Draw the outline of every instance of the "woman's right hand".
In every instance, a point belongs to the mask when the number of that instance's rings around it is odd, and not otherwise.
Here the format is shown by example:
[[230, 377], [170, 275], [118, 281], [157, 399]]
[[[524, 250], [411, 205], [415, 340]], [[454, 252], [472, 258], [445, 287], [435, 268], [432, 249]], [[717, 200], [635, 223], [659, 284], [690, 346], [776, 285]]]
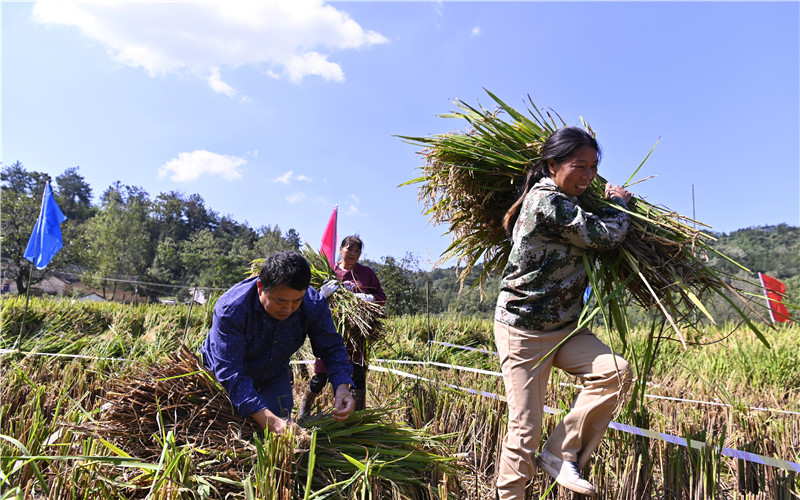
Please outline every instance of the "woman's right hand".
[[320, 288], [320, 292], [326, 299], [336, 291], [339, 287], [338, 280], [331, 279], [324, 283]]
[[605, 192], [606, 199], [610, 200], [616, 197], [622, 198], [627, 204], [630, 200], [633, 194], [624, 188], [617, 185], [612, 186], [610, 183], [606, 183]]

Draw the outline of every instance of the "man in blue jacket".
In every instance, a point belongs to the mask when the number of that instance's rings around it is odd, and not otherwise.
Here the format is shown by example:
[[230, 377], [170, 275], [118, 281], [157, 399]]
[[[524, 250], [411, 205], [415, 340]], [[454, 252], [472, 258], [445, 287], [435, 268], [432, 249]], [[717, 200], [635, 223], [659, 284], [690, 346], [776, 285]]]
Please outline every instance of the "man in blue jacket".
[[283, 433], [293, 407], [293, 400], [289, 361], [308, 336], [315, 356], [323, 359], [332, 384], [336, 389], [333, 416], [336, 421], [345, 420], [354, 409], [354, 400], [350, 392], [352, 368], [342, 337], [335, 329], [325, 296], [310, 286], [311, 273], [309, 264], [301, 255], [293, 252], [279, 252], [266, 259], [258, 277], [249, 278], [233, 286], [218, 299], [215, 305], [212, 326], [201, 348], [204, 363], [216, 376], [228, 393], [239, 414], [253, 418], [262, 428], [278, 434]]

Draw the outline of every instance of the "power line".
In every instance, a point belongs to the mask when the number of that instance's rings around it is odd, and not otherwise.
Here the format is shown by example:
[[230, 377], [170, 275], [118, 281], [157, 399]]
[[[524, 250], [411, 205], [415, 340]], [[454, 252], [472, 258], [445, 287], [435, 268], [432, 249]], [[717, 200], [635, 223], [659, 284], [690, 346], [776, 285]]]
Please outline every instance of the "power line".
[[[136, 280], [100, 277], [101, 278], [91, 278], [103, 281], [114, 282], [148, 285], [152, 286], [174, 288], [184, 288], [189, 289], [191, 288], [218, 291], [225, 291], [229, 288], [222, 288], [205, 286], [187, 285], [176, 285], [170, 284], [149, 282], [138, 280]], [[58, 273], [66, 276], [70, 276], [80, 278], [78, 275], [67, 273]]]

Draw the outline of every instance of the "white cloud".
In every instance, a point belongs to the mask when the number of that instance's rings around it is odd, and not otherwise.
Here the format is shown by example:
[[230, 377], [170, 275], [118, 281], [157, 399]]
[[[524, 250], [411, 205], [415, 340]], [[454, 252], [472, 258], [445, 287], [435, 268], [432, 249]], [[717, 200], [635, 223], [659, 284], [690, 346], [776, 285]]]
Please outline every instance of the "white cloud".
[[295, 176], [294, 173], [291, 169], [282, 175], [277, 177], [272, 180], [273, 183], [278, 183], [289, 184], [293, 180], [309, 182], [314, 179], [301, 174]]
[[352, 194], [348, 197], [351, 202], [346, 204], [343, 211], [346, 215], [351, 215], [355, 216], [356, 215], [366, 217], [366, 214], [362, 213], [357, 205], [360, 205], [360, 200], [358, 196]]
[[308, 197], [303, 193], [294, 193], [285, 197], [285, 200], [291, 204], [297, 203], [305, 200]]
[[338, 64], [327, 61], [325, 56], [316, 52], [310, 52], [294, 56], [286, 63], [286, 69], [290, 80], [294, 83], [298, 83], [302, 81], [304, 77], [311, 75], [319, 75], [328, 80], [333, 80], [337, 82], [344, 82], [344, 73]]
[[168, 176], [172, 181], [183, 182], [194, 180], [203, 175], [208, 175], [221, 177], [226, 180], [234, 180], [243, 177], [238, 167], [247, 163], [245, 159], [234, 156], [223, 155], [203, 150], [179, 153], [177, 158], [170, 160], [159, 168], [158, 179]]
[[344, 81], [344, 72], [340, 65], [328, 59], [334, 51], [360, 48], [389, 42], [381, 33], [364, 29], [344, 12], [317, 0], [207, 0], [195, 2], [125, 2], [58, 0], [39, 0], [33, 8], [34, 18], [42, 24], [76, 26], [86, 37], [101, 43], [118, 63], [145, 70], [151, 76], [174, 74], [190, 74], [207, 81], [213, 91], [234, 97], [237, 91], [222, 79], [224, 71], [247, 65], [257, 66], [270, 76], [297, 82], [311, 75], [338, 82]]
[[344, 213], [347, 215], [363, 215], [359, 209], [353, 204], [348, 204], [345, 208]]
[[472, 29], [471, 34], [472, 36], [476, 36], [480, 34], [481, 30], [479, 26], [476, 26]]
[[293, 174], [293, 171], [289, 171], [284, 174], [272, 180], [273, 183], [279, 183], [288, 184], [290, 179]]
[[224, 94], [230, 97], [234, 97], [238, 93], [226, 83], [221, 80], [219, 67], [211, 67], [211, 73], [207, 79], [208, 83], [215, 92]]

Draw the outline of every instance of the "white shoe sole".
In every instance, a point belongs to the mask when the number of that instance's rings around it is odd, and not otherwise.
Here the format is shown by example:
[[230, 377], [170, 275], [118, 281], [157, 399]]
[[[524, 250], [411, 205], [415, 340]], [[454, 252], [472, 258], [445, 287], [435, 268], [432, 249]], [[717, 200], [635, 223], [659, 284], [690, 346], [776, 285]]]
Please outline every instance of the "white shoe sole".
[[549, 475], [556, 480], [557, 483], [570, 490], [588, 497], [595, 498], [597, 497], [597, 492], [593, 489], [589, 489], [568, 481], [559, 476], [559, 471], [557, 471], [544, 461], [538, 455], [536, 461], [538, 466], [544, 470]]

